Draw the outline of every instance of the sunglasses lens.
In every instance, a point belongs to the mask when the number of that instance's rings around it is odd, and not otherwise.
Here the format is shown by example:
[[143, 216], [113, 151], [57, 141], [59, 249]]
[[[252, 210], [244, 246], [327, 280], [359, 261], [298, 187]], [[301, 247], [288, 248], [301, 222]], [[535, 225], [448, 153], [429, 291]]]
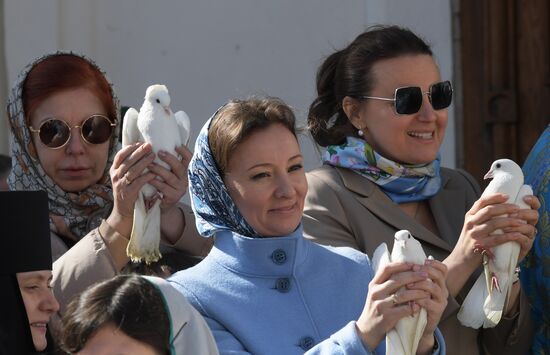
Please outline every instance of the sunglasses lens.
[[44, 122], [40, 127], [40, 132], [39, 136], [42, 143], [50, 148], [57, 148], [63, 146], [67, 141], [69, 139], [70, 133], [69, 127], [61, 120], [53, 119]]
[[440, 110], [449, 107], [452, 101], [452, 87], [449, 81], [437, 83], [431, 86], [430, 98], [432, 106], [436, 110]]
[[396, 90], [395, 97], [395, 109], [398, 114], [413, 114], [419, 111], [422, 104], [422, 93], [419, 87], [404, 87]]
[[113, 128], [110, 122], [107, 117], [102, 116], [98, 115], [95, 115], [90, 117], [83, 123], [82, 128], [82, 137], [88, 142], [92, 144], [100, 144], [104, 143], [109, 140], [113, 132]]

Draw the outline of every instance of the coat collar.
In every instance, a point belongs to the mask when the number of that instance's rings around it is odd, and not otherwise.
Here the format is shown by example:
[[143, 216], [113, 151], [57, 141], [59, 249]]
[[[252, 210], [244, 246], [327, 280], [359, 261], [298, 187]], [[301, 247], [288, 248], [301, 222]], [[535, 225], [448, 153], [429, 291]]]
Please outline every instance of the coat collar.
[[441, 238], [436, 235], [415, 221], [396, 206], [394, 202], [379, 189], [375, 184], [349, 169], [335, 168], [345, 187], [356, 194], [355, 198], [371, 212], [376, 215], [382, 220], [398, 229], [405, 229], [410, 231], [416, 238], [448, 251], [452, 251], [454, 245], [453, 240], [456, 240], [456, 236], [452, 236], [452, 227], [457, 223], [462, 224], [461, 221], [448, 220], [452, 217], [445, 212], [448, 206], [444, 205], [452, 202], [453, 204], [464, 204], [464, 195], [458, 190], [448, 188], [450, 177], [445, 173], [445, 169], [442, 169], [442, 186], [440, 192], [429, 200], [429, 204], [434, 216], [435, 221], [441, 235]]
[[272, 277], [284, 275], [288, 276], [293, 275], [296, 266], [305, 260], [310, 244], [303, 237], [303, 229], [301, 224], [295, 231], [286, 236], [267, 238], [253, 238], [247, 237], [228, 231], [220, 231], [215, 234], [215, 241], [214, 246], [207, 258], [212, 258], [219, 263], [235, 272], [251, 275], [267, 277]]

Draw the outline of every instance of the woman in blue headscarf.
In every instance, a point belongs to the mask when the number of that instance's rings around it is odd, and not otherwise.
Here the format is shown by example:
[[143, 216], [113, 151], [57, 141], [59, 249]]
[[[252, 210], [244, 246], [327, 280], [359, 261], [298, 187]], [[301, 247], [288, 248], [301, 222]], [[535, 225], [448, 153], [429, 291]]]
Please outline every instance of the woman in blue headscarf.
[[190, 192], [199, 232], [206, 237], [215, 236], [214, 247], [208, 256], [196, 266], [176, 274], [169, 280], [205, 318], [213, 333], [221, 354], [380, 354], [385, 353], [384, 335], [401, 319], [426, 308], [428, 320], [418, 346], [418, 354], [445, 353], [444, 342], [436, 326], [446, 305], [447, 293], [445, 284], [446, 268], [441, 262], [428, 260], [424, 266], [405, 263], [391, 263], [374, 274], [367, 255], [350, 248], [333, 248], [318, 245], [303, 239], [301, 220], [307, 186], [302, 157], [296, 137], [294, 116], [290, 108], [278, 99], [253, 99], [242, 101], [232, 101], [220, 109], [205, 125], [199, 135], [189, 169]]

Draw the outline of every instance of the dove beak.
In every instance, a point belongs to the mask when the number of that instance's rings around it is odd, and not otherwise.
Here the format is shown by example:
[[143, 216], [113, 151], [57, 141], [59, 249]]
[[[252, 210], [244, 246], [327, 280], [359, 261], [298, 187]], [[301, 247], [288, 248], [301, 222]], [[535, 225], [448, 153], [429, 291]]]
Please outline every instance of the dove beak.
[[490, 179], [494, 177], [493, 172], [493, 170], [491, 170], [485, 174], [484, 179], [485, 180]]
[[396, 238], [395, 242], [400, 246], [398, 247], [405, 248], [406, 246], [406, 240], [397, 240]]
[[164, 107], [164, 110], [167, 115], [170, 116], [172, 115], [172, 112], [170, 108], [168, 107]]

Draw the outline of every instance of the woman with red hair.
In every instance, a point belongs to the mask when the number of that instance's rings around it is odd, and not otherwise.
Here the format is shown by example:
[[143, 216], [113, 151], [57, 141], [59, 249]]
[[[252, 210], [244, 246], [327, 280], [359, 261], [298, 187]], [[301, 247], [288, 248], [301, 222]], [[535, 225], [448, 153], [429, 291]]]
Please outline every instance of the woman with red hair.
[[118, 140], [121, 123], [118, 99], [104, 73], [89, 58], [69, 52], [58, 52], [40, 58], [27, 66], [22, 72], [12, 90], [7, 107], [11, 136], [11, 151], [14, 161], [8, 183], [11, 190], [43, 190], [49, 194], [50, 225], [54, 267], [53, 289], [61, 304], [61, 313], [71, 297], [93, 283], [115, 276], [127, 263], [126, 248], [132, 227], [133, 207], [142, 186], [147, 183], [152, 184], [163, 194], [161, 224], [163, 242], [191, 255], [204, 255], [209, 246], [196, 232], [190, 208], [177, 204], [187, 189], [187, 164], [192, 154], [183, 146], [176, 149], [183, 159], [168, 153], [159, 156], [171, 166], [170, 171], [152, 162], [155, 156], [149, 144], [138, 143], [121, 149]]

